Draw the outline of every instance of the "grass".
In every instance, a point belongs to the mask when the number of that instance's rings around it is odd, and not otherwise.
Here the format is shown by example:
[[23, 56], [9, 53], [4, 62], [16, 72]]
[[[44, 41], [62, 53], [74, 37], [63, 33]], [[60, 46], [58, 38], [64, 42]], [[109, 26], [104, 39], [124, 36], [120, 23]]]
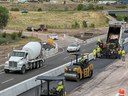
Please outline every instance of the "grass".
[[74, 24], [75, 21], [79, 23], [82, 28], [82, 21], [84, 20], [88, 22], [88, 25], [91, 25], [92, 23], [97, 27], [101, 27], [106, 26], [106, 22], [107, 18], [100, 12], [90, 11], [45, 11], [39, 12], [33, 11], [29, 11], [29, 13], [25, 14], [23, 14], [19, 12], [10, 12], [9, 14], [10, 18], [8, 24], [6, 28], [11, 29], [26, 30], [24, 29], [28, 26], [32, 26], [39, 27], [40, 24], [44, 24], [48, 26], [49, 28], [62, 29], [67, 28], [71, 28], [72, 24]]

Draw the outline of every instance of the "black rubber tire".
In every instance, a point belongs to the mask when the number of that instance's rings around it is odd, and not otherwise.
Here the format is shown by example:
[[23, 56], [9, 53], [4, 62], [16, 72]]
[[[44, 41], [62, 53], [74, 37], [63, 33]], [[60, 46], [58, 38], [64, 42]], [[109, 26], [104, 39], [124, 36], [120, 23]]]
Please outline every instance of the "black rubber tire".
[[22, 66], [20, 73], [23, 74], [26, 72], [26, 67], [24, 66]]
[[42, 60], [39, 62], [39, 66], [42, 67], [43, 65], [43, 61]]
[[6, 73], [9, 73], [9, 70], [8, 69], [4, 69], [5, 74]]
[[36, 64], [36, 68], [39, 68], [40, 67], [40, 63], [38, 61]]
[[32, 65], [34, 70], [36, 67], [36, 63], [33, 63]]
[[32, 64], [30, 64], [29, 69], [32, 70], [33, 68]]
[[89, 76], [87, 77], [91, 78], [93, 74], [93, 70], [90, 70], [89, 72]]

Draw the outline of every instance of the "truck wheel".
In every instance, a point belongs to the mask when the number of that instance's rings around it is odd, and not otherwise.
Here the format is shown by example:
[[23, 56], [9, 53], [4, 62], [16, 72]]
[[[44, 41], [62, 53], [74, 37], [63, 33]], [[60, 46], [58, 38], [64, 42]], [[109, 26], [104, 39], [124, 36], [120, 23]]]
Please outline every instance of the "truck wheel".
[[43, 65], [43, 61], [41, 59], [40, 63], [40, 67], [44, 66]]
[[36, 63], [36, 68], [39, 68], [40, 66], [39, 62]]
[[93, 70], [90, 70], [89, 73], [89, 78], [91, 78], [93, 74]]
[[21, 74], [24, 74], [26, 71], [26, 67], [24, 66], [22, 66], [21, 70]]
[[9, 70], [7, 69], [4, 70], [5, 73], [9, 73]]
[[30, 70], [34, 69], [33, 68], [32, 64], [30, 64], [29, 67]]
[[33, 63], [33, 69], [37, 68], [36, 67], [36, 63]]

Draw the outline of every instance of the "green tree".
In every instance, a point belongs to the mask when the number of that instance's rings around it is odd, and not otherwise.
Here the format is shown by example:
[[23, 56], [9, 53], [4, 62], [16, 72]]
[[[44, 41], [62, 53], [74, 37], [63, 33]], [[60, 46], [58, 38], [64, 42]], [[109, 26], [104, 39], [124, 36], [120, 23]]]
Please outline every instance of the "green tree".
[[3, 29], [5, 26], [6, 28], [6, 26], [8, 22], [9, 15], [7, 14], [9, 13], [7, 9], [4, 7], [0, 6], [0, 29]]

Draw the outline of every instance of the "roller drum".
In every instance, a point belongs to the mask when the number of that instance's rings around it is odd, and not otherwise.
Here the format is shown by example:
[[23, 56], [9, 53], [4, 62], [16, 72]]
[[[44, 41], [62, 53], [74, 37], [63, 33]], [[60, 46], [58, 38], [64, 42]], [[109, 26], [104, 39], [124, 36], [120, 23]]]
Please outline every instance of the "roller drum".
[[80, 81], [78, 80], [80, 79], [78, 74], [76, 73], [65, 73], [64, 76], [66, 80]]

